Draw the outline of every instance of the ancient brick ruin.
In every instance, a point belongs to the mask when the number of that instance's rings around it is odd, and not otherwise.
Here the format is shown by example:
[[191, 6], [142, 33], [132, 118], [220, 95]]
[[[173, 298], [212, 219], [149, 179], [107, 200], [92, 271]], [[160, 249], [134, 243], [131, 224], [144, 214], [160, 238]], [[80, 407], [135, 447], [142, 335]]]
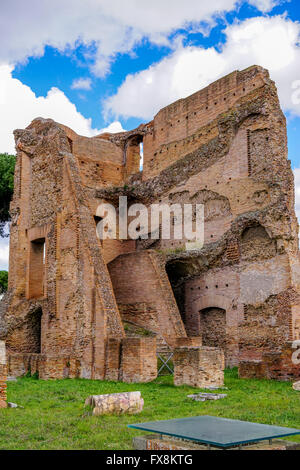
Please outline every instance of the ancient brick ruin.
[[[276, 356], [279, 370], [276, 378], [291, 379], [293, 375], [300, 376], [300, 366], [290, 367], [287, 351], [292, 341], [299, 338], [300, 322], [298, 225], [294, 210], [294, 182], [287, 151], [286, 123], [279, 102], [275, 85], [264, 68], [254, 66], [240, 72], [236, 71], [200, 91], [161, 110], [151, 122], [129, 132], [101, 135], [91, 138], [79, 136], [70, 129], [49, 119], [36, 118], [25, 130], [15, 130], [17, 154], [14, 197], [11, 206], [9, 290], [3, 303], [6, 307], [1, 335], [6, 338], [9, 376], [39, 371], [40, 378], [78, 377], [134, 381], [149, 381], [156, 377], [155, 346], [178, 350], [179, 345], [189, 355], [187, 344], [195, 352], [194, 336], [199, 349], [202, 340], [202, 348], [218, 348], [224, 351], [227, 366], [241, 365], [243, 376], [266, 376], [270, 357]], [[118, 206], [118, 197], [127, 195], [130, 201], [149, 205], [153, 203], [200, 203], [205, 205], [205, 245], [201, 250], [185, 251], [185, 240], [98, 240], [96, 233], [96, 207], [104, 201]], [[140, 171], [141, 143], [143, 143], [143, 167]], [[201, 355], [198, 351], [194, 353], [196, 363]], [[188, 360], [182, 359], [183, 369]]]
[[6, 408], [7, 404], [7, 383], [6, 385], [7, 377], [6, 353], [5, 343], [4, 341], [0, 341], [0, 408]]

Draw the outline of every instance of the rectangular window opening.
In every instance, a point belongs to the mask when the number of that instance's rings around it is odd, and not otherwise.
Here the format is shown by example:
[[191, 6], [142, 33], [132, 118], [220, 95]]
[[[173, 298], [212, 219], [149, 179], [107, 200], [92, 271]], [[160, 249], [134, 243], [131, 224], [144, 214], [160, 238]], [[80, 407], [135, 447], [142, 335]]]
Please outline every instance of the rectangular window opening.
[[29, 265], [28, 290], [28, 298], [39, 298], [44, 296], [45, 280], [46, 249], [45, 238], [41, 238], [30, 242]]
[[144, 157], [143, 146], [143, 141], [139, 144], [140, 150], [140, 166], [139, 168], [141, 173], [143, 170]]

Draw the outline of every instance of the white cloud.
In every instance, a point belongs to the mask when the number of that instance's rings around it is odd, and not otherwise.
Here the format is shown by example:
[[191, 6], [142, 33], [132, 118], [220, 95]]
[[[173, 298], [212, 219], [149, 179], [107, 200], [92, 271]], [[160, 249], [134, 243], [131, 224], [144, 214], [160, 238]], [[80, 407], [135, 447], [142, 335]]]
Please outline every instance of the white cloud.
[[116, 94], [107, 99], [104, 105], [106, 113], [111, 113], [115, 116], [134, 116], [143, 119], [151, 119], [159, 109], [181, 97], [185, 97], [207, 85], [218, 78], [236, 69], [242, 69], [254, 64], [260, 65], [270, 70], [271, 76], [276, 82], [283, 107], [296, 115], [300, 115], [300, 102], [295, 99], [295, 80], [300, 79], [300, 49], [299, 45], [300, 29], [300, 23], [292, 21], [282, 16], [252, 18], [229, 26], [225, 29], [226, 41], [220, 52], [214, 48], [188, 47], [179, 46], [177, 50], [160, 62], [151, 66], [145, 70], [133, 75], [128, 75]]
[[77, 78], [79, 79], [74, 79], [71, 85], [71, 89], [80, 90], [89, 90], [91, 89], [91, 85], [92, 83], [90, 78]]
[[107, 127], [100, 130], [100, 133], [116, 133], [123, 132], [125, 131], [122, 126], [122, 124], [118, 121], [114, 121], [116, 122], [113, 122]]
[[296, 214], [298, 218], [299, 222], [300, 220], [300, 168], [296, 168], [298, 169], [294, 169], [295, 185], [295, 202]]
[[[14, 145], [13, 130], [17, 128], [25, 128], [34, 119], [39, 116], [46, 118], [51, 118], [70, 127], [80, 135], [91, 136], [102, 133], [102, 130], [92, 128], [91, 119], [87, 119], [77, 111], [76, 107], [66, 96], [62, 91], [57, 88], [51, 88], [46, 97], [37, 97], [31, 89], [20, 81], [13, 78], [11, 74], [12, 68], [8, 66], [0, 66], [0, 117], [1, 121], [0, 130], [0, 152], [15, 153]], [[110, 132], [118, 132], [123, 129], [119, 122], [111, 123], [111, 129], [117, 129]]]
[[[215, 22], [216, 17], [234, 9], [243, 0], [218, 0], [210, 1], [188, 0], [174, 0], [170, 2], [166, 0], [153, 0], [149, 2], [142, 2], [138, 0], [127, 0], [124, 7], [124, 0], [54, 0], [50, 1], [30, 0], [25, 1], [15, 0], [1, 0], [0, 30], [1, 34], [0, 63], [11, 64], [24, 61], [29, 57], [43, 55], [45, 46], [50, 45], [61, 51], [67, 50], [71, 51], [79, 45], [92, 46], [94, 50], [91, 67], [94, 73], [103, 77], [109, 70], [111, 62], [117, 53], [130, 52], [135, 45], [144, 38], [148, 38], [153, 44], [167, 44], [170, 33], [182, 28], [204, 29], [212, 26]], [[252, 4], [265, 11], [270, 8], [274, 1], [268, 0], [251, 0]]]
[[265, 13], [271, 11], [274, 7], [283, 3], [286, 3], [291, 1], [289, 0], [249, 0], [249, 3], [254, 6], [261, 11]]
[[9, 238], [0, 238], [0, 270], [8, 270], [8, 266], [9, 250]]

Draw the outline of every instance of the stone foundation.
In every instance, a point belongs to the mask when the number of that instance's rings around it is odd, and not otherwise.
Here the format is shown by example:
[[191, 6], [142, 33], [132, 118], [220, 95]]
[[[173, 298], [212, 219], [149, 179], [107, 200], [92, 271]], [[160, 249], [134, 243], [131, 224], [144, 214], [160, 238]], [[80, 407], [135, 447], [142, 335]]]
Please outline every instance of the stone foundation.
[[255, 360], [241, 361], [239, 367], [239, 377], [244, 378], [273, 379], [281, 381], [293, 381], [300, 378], [300, 364], [294, 363], [293, 358], [295, 355], [295, 350], [292, 346], [292, 343], [288, 343], [283, 347], [281, 352], [267, 353], [263, 355], [261, 360]]
[[[179, 439], [164, 437], [161, 439], [154, 435], [147, 436], [141, 436], [133, 438], [133, 445], [135, 450], [157, 450], [161, 451], [166, 450], [186, 450], [190, 451], [197, 450], [223, 450], [222, 448], [210, 447], [204, 444], [199, 444], [195, 442], [181, 440]], [[296, 443], [282, 440], [275, 440], [271, 443], [265, 441], [248, 445], [245, 445], [241, 447], [233, 447], [226, 450], [268, 450], [272, 451], [293, 450], [300, 450], [300, 443]]]
[[7, 383], [6, 385], [7, 377], [6, 353], [5, 345], [4, 341], [0, 341], [0, 408], [5, 408], [7, 405]]
[[175, 349], [174, 356], [174, 383], [176, 386], [187, 385], [200, 388], [217, 387], [222, 387], [224, 384], [224, 372], [225, 364], [223, 351], [217, 348], [205, 347], [181, 347]]
[[[122, 381], [130, 383], [149, 382], [155, 379], [157, 375], [156, 338], [153, 337], [149, 338], [125, 338], [122, 340], [111, 338], [107, 341], [105, 371], [102, 379], [114, 381]], [[8, 356], [8, 372], [9, 376], [18, 377], [26, 375], [33, 375], [37, 373], [40, 379], [47, 380], [51, 379], [80, 378], [93, 379], [94, 375], [91, 366], [82, 359], [69, 356], [57, 355], [10, 353]]]
[[9, 376], [16, 377], [20, 377], [26, 375], [31, 375], [38, 374], [39, 378], [45, 380], [54, 379], [75, 378], [79, 377], [84, 378], [84, 368], [82, 362], [76, 359], [66, 356], [53, 356], [41, 354], [29, 354], [16, 353], [8, 355], [8, 362], [7, 364]]

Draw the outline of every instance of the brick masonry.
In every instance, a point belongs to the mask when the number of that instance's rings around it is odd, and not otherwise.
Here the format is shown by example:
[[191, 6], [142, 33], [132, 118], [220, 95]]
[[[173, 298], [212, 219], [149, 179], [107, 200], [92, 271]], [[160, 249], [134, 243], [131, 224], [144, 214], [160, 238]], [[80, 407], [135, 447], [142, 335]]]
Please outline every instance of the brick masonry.
[[153, 380], [157, 377], [157, 368], [156, 345], [156, 338], [127, 338], [123, 340], [122, 351], [122, 360], [121, 364], [122, 378], [123, 381], [128, 383], [137, 382], [149, 382]]
[[6, 353], [5, 342], [4, 341], [0, 341], [0, 408], [5, 408], [7, 405], [7, 372], [6, 357]]
[[[103, 379], [111, 381], [115, 381], [122, 380], [129, 383], [137, 382], [149, 382], [155, 379], [157, 374], [156, 337], [149, 338], [125, 338], [122, 340], [111, 338], [107, 339], [106, 354], [106, 361]], [[9, 353], [7, 368], [10, 376], [23, 376], [29, 374], [33, 375], [37, 373], [40, 379], [46, 380], [53, 379], [78, 378], [89, 378], [89, 373], [86, 369], [84, 361], [71, 356], [63, 355], [55, 355], [16, 353]]]
[[[241, 361], [239, 367], [239, 378], [258, 378], [273, 379], [281, 381], [292, 381], [300, 377], [300, 367], [299, 360], [296, 356], [296, 352], [292, 343], [286, 343], [280, 352], [267, 353], [263, 355], [261, 360], [255, 360]], [[295, 359], [293, 362], [293, 355]]]
[[[165, 450], [182, 450], [191, 451], [198, 450], [202, 451], [211, 449], [206, 445], [193, 442], [170, 438], [165, 436], [161, 440], [154, 435], [149, 435], [147, 436], [141, 436], [133, 438], [133, 443], [134, 449], [139, 450], [164, 451]], [[273, 451], [300, 450], [300, 444], [292, 442], [280, 440], [274, 440], [271, 444], [265, 441], [240, 447], [232, 447], [227, 450], [244, 450], [248, 451], [252, 450], [256, 451], [260, 450], [267, 451], [265, 450]], [[223, 449], [212, 447], [213, 450], [221, 450]]]
[[[261, 361], [265, 355], [282, 354], [281, 372], [270, 374], [277, 378], [283, 376], [289, 360], [283, 345], [299, 338], [300, 324], [298, 225], [294, 207], [294, 180], [287, 154], [286, 122], [280, 106], [275, 85], [264, 68], [254, 66], [242, 71], [235, 71], [189, 97], [178, 101], [159, 111], [152, 121], [131, 131], [117, 134], [104, 134], [90, 138], [80, 136], [65, 126], [48, 119], [37, 118], [24, 130], [15, 130], [17, 157], [11, 218], [9, 290], [2, 303], [5, 314], [0, 323], [0, 337], [6, 339], [11, 373], [22, 374], [25, 370], [38, 371], [41, 378], [79, 377], [98, 379], [147, 381], [153, 377], [154, 351], [143, 343], [127, 343], [124, 321], [143, 328], [172, 350], [181, 338], [202, 337], [203, 347], [223, 348], [227, 366], [237, 366], [242, 361]], [[96, 234], [97, 206], [105, 201], [117, 206], [119, 196], [128, 196], [130, 202], [148, 205], [152, 203], [204, 204], [204, 247], [192, 253], [185, 250], [186, 240], [98, 240]], [[144, 149], [144, 170], [139, 172], [140, 142]], [[136, 373], [126, 359], [126, 353], [133, 363], [138, 353]]]
[[200, 388], [221, 387], [224, 385], [224, 370], [225, 364], [223, 351], [217, 348], [207, 347], [196, 347], [190, 346], [186, 347], [182, 346], [175, 349], [173, 358], [174, 366], [174, 384], [178, 386], [183, 385], [187, 385]]

